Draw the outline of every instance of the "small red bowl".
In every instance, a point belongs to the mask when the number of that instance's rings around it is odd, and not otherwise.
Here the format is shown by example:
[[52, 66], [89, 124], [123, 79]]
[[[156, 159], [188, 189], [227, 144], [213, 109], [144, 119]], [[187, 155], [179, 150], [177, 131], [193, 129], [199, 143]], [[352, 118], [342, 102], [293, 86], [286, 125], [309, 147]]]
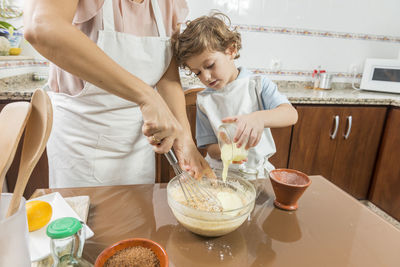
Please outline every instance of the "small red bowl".
[[126, 248], [139, 246], [151, 249], [156, 255], [160, 262], [160, 267], [168, 267], [169, 263], [168, 256], [165, 250], [161, 245], [154, 241], [148, 239], [142, 238], [132, 238], [117, 242], [103, 250], [96, 260], [94, 267], [103, 267], [107, 260], [111, 257], [117, 252]]
[[301, 196], [311, 183], [311, 179], [305, 174], [299, 171], [291, 169], [276, 169], [269, 172], [271, 182], [275, 195], [274, 205], [278, 208], [291, 211], [298, 209], [298, 201]]

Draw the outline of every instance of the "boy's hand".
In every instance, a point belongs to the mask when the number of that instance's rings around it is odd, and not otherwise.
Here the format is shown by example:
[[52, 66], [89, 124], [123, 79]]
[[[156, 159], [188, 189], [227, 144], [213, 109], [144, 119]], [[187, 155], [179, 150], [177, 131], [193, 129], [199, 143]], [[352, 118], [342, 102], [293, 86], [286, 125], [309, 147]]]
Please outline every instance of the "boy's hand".
[[248, 114], [242, 115], [237, 116], [227, 117], [222, 120], [223, 123], [228, 123], [235, 122], [237, 126], [236, 134], [233, 141], [237, 143], [237, 147], [242, 147], [240, 146], [245, 145], [245, 149], [256, 146], [259, 142], [261, 138], [264, 129], [264, 125], [263, 120], [259, 117], [257, 113], [252, 113]]

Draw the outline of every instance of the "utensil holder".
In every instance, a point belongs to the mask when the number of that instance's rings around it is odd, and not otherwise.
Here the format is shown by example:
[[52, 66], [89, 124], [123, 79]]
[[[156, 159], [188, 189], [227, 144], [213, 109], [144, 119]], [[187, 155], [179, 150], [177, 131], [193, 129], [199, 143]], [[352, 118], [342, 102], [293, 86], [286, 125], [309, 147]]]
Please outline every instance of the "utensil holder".
[[334, 76], [333, 74], [325, 73], [321, 73], [320, 76], [319, 87], [320, 89], [324, 89], [328, 90], [331, 89], [331, 85], [333, 76]]
[[19, 208], [16, 213], [11, 216], [6, 218], [6, 214], [13, 194], [9, 193], [2, 193], [0, 203], [0, 266], [31, 266], [29, 244], [29, 240], [26, 209], [25, 205], [26, 201], [22, 196]]

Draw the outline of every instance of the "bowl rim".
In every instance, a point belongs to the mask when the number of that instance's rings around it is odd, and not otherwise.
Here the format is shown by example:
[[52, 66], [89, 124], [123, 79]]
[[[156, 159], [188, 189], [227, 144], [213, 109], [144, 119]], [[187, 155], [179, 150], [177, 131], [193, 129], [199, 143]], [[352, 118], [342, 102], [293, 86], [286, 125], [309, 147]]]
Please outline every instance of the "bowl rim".
[[[300, 171], [292, 169], [284, 168], [278, 168], [280, 169], [275, 169], [270, 171], [269, 174], [270, 179], [277, 183], [288, 186], [295, 187], [300, 187], [300, 188], [304, 187], [308, 187], [312, 182], [308, 175]], [[306, 178], [308, 182], [306, 184], [298, 185], [281, 182], [282, 181], [275, 179], [277, 178], [272, 177], [271, 173], [280, 172], [280, 171], [284, 171], [298, 174], [303, 177], [307, 177]]]
[[[101, 258], [104, 258], [107, 253], [113, 250], [113, 248], [121, 244], [135, 241], [144, 242], [152, 244], [160, 250], [165, 258], [165, 260], [167, 264], [166, 266], [168, 266], [169, 259], [165, 249], [158, 243], [157, 242], [150, 239], [144, 238], [128, 238], [116, 242], [109, 246], [104, 249], [97, 257], [94, 266], [99, 266]], [[104, 263], [110, 258], [114, 255], [117, 254], [115, 253], [119, 251], [122, 249], [118, 250], [117, 250], [112, 254], [108, 257], [106, 259]], [[155, 252], [153, 250], [153, 253], [155, 253], [157, 258], [161, 261]], [[139, 246], [141, 245], [136, 245]]]
[[[235, 179], [239, 180], [240, 179], [242, 181], [251, 188], [254, 194], [252, 194], [253, 196], [251, 200], [245, 205], [239, 208], [228, 210], [222, 211], [224, 212], [216, 211], [207, 211], [199, 210], [183, 204], [177, 201], [171, 197], [169, 197], [170, 195], [168, 188], [172, 186], [172, 182], [179, 178], [179, 175], [177, 175], [168, 182], [167, 187], [167, 197], [169, 202], [170, 200], [179, 207], [193, 211], [198, 213], [199, 212], [207, 214], [221, 214], [230, 213], [238, 211], [245, 210], [251, 206], [255, 203], [256, 195], [256, 190], [253, 184], [252, 184], [248, 181], [245, 179], [237, 177], [231, 178], [229, 179]], [[211, 178], [206, 178], [209, 179], [213, 179]], [[215, 178], [218, 179], [220, 178]], [[236, 216], [239, 217], [241, 216]]]

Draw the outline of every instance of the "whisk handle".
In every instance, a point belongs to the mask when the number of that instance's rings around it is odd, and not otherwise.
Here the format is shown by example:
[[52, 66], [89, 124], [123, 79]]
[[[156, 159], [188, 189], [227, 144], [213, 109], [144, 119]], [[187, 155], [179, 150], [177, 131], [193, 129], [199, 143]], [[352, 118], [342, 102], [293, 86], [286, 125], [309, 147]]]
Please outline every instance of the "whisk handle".
[[164, 154], [168, 161], [171, 165], [172, 166], [178, 164], [177, 158], [176, 157], [172, 149], [170, 150], [166, 153]]

